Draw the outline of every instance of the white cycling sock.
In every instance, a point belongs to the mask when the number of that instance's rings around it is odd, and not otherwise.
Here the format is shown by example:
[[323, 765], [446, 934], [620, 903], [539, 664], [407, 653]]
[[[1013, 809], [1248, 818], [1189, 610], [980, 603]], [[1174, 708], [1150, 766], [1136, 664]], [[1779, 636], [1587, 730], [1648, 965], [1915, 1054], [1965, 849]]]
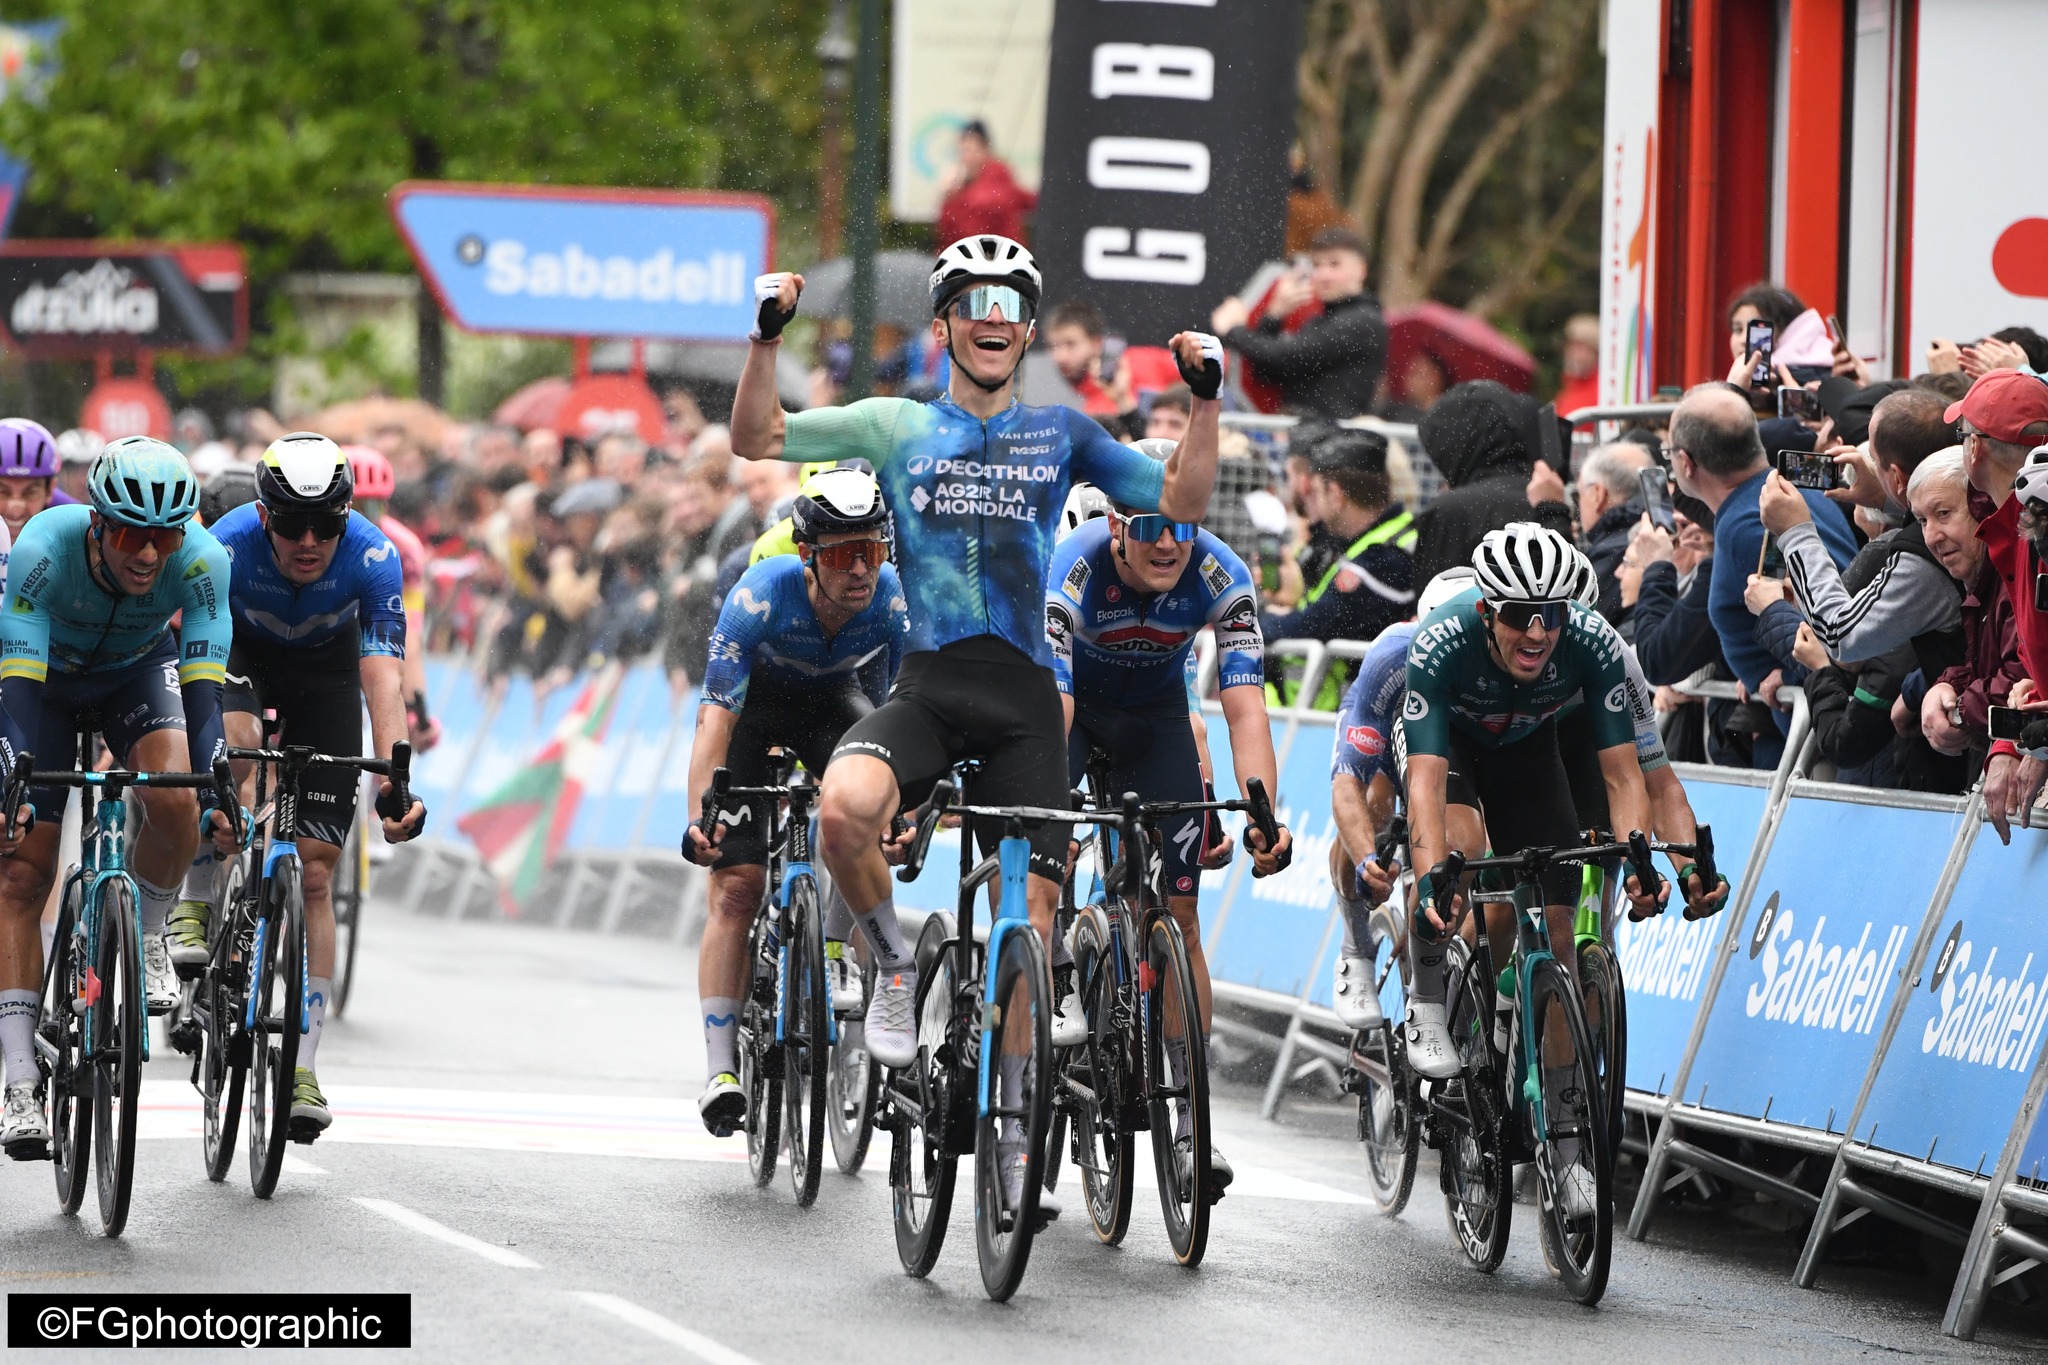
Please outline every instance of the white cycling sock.
[[178, 898], [179, 887], [162, 887], [138, 876], [135, 880], [141, 894], [140, 914], [143, 931], [145, 935], [162, 933], [168, 914]]
[[826, 938], [843, 942], [848, 939], [853, 930], [854, 920], [852, 910], [835, 884], [829, 888], [823, 912], [823, 931]]
[[0, 990], [0, 1055], [4, 1055], [5, 1079], [7, 1083], [38, 1079], [39, 1073], [35, 1058], [33, 1039], [39, 1011], [39, 992], [29, 989]]
[[217, 862], [209, 848], [202, 844], [202, 851], [189, 868], [183, 882], [183, 899], [210, 902], [215, 894]]
[[741, 1001], [728, 997], [705, 997], [702, 1002], [704, 1014], [704, 1030], [708, 1072], [712, 1077], [722, 1073], [738, 1074], [736, 1057], [737, 1021]]
[[857, 916], [875, 956], [877, 967], [884, 971], [894, 973], [915, 971], [915, 960], [913, 952], [903, 935], [893, 904], [893, 897], [885, 896], [879, 904]]
[[308, 1013], [308, 1029], [300, 1040], [297, 1066], [312, 1070], [315, 1065], [315, 1057], [322, 1034], [328, 1001], [333, 994], [333, 983], [331, 977], [312, 976], [309, 980]]

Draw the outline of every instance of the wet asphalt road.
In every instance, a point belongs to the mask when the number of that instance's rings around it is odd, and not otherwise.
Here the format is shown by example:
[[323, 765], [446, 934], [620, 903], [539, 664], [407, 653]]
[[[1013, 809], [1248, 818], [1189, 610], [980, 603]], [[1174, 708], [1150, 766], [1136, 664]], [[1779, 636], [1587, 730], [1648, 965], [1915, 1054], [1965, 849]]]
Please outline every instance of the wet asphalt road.
[[93, 1216], [60, 1217], [46, 1164], [0, 1165], [0, 1287], [12, 1292], [394, 1291], [412, 1295], [414, 1357], [436, 1361], [879, 1361], [1044, 1358], [1070, 1364], [1168, 1357], [1192, 1361], [1406, 1359], [1438, 1354], [1684, 1362], [1835, 1359], [1898, 1352], [1943, 1359], [2037, 1358], [2048, 1339], [2048, 1313], [1997, 1305], [1977, 1344], [1953, 1342], [1937, 1330], [1950, 1279], [1897, 1254], [1829, 1267], [1816, 1293], [1789, 1284], [1798, 1242], [1769, 1218], [1681, 1208], [1663, 1215], [1647, 1245], [1620, 1240], [1606, 1303], [1590, 1312], [1567, 1301], [1543, 1268], [1532, 1217], [1519, 1217], [1507, 1262], [1490, 1278], [1469, 1271], [1450, 1244], [1429, 1164], [1406, 1214], [1389, 1221], [1372, 1208], [1342, 1104], [1299, 1096], [1276, 1125], [1260, 1121], [1250, 1086], [1226, 1087], [1215, 1124], [1240, 1180], [1216, 1211], [1207, 1262], [1193, 1273], [1174, 1266], [1152, 1198], [1143, 1191], [1123, 1247], [1098, 1247], [1077, 1209], [1041, 1237], [1021, 1292], [1006, 1306], [982, 1294], [964, 1183], [944, 1256], [928, 1281], [901, 1274], [888, 1215], [885, 1135], [858, 1178], [828, 1170], [815, 1208], [795, 1208], [785, 1179], [755, 1190], [738, 1140], [710, 1140], [694, 1117], [703, 1071], [690, 953], [672, 945], [510, 925], [416, 919], [376, 906], [368, 919], [357, 998], [322, 1043], [320, 1074], [338, 1118], [328, 1137], [293, 1152], [273, 1201], [254, 1201], [243, 1162], [218, 1186], [200, 1170], [196, 1100], [175, 1057], [160, 1054], [148, 1070], [134, 1209], [125, 1238], [102, 1239]]

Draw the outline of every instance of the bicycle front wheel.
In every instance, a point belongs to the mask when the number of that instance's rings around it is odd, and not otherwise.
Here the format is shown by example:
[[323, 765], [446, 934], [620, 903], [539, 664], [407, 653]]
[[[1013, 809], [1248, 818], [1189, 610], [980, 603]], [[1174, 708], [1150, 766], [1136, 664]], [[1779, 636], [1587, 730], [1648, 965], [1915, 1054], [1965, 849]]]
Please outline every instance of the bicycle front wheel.
[[1025, 922], [1003, 933], [993, 973], [994, 1016], [1002, 1023], [985, 1031], [981, 1042], [989, 1058], [989, 1102], [977, 1121], [975, 1148], [977, 1248], [985, 1290], [993, 1301], [1007, 1302], [1022, 1281], [1039, 1221], [1039, 1202], [1053, 1082], [1050, 1025], [1052, 1002], [1044, 950], [1036, 930]]
[[824, 1157], [831, 1022], [830, 1002], [825, 974], [824, 945], [817, 890], [811, 878], [800, 875], [792, 884], [787, 926], [790, 936], [787, 975], [782, 1001], [785, 1123], [792, 1190], [799, 1206], [808, 1207], [817, 1196]]
[[[864, 1018], [846, 1017], [839, 1022], [839, 1036], [832, 1046], [827, 1083], [827, 1127], [839, 1171], [848, 1175], [857, 1174], [865, 1162], [874, 1131], [876, 1102], [879, 1094], [880, 1070], [869, 1057], [864, 1046]], [[871, 962], [864, 967], [864, 1000], [872, 998], [876, 978]]]
[[1459, 1248], [1476, 1270], [1491, 1274], [1505, 1256], [1512, 1221], [1513, 1177], [1502, 1107], [1499, 1074], [1490, 1041], [1495, 982], [1478, 967], [1462, 940], [1453, 937], [1446, 949], [1445, 978], [1453, 993], [1450, 1000], [1450, 1032], [1463, 1066], [1459, 1076], [1433, 1084], [1424, 1098], [1441, 1153], [1440, 1176], [1448, 1221]]
[[1626, 1003], [1621, 964], [1606, 943], [1588, 942], [1578, 947], [1578, 979], [1582, 1009], [1592, 1044], [1592, 1063], [1599, 1080], [1611, 1159], [1618, 1159], [1624, 1131], [1627, 1054]]
[[245, 902], [245, 861], [240, 857], [230, 860], [219, 883], [212, 950], [197, 991], [201, 1028], [197, 1081], [202, 1099], [203, 1131], [202, 1154], [209, 1181], [223, 1182], [232, 1165], [250, 1059], [248, 1036], [243, 1027], [251, 946], [245, 928], [251, 920]]
[[772, 1180], [779, 1154], [781, 1133], [783, 1056], [774, 1038], [777, 954], [768, 950], [767, 917], [756, 915], [749, 933], [746, 960], [750, 965], [751, 979], [747, 997], [741, 1007], [737, 1044], [741, 1084], [747, 1100], [747, 1150], [750, 1174], [757, 1187], [764, 1187]]
[[67, 1217], [80, 1209], [86, 1188], [85, 1169], [90, 1157], [93, 1126], [92, 1075], [85, 1047], [84, 1019], [73, 1008], [74, 988], [88, 967], [75, 950], [74, 933], [82, 911], [82, 879], [68, 880], [46, 969], [38, 1050], [48, 1067], [49, 1141], [60, 1208]]
[[[1354, 1033], [1350, 1047], [1350, 1067], [1359, 1101], [1358, 1131], [1373, 1197], [1385, 1214], [1396, 1217], [1405, 1207], [1412, 1190], [1420, 1134], [1415, 1111], [1414, 1079], [1408, 1068], [1400, 1028], [1390, 1021], [1400, 1013], [1390, 1010], [1387, 1022]], [[1397, 950], [1398, 937], [1391, 913], [1383, 907], [1373, 912], [1371, 921], [1378, 960]]]
[[1221, 1192], [1215, 1187], [1210, 1157], [1210, 1119], [1205, 1040], [1202, 1036], [1198, 997], [1180, 928], [1169, 915], [1155, 917], [1146, 937], [1146, 961], [1152, 985], [1144, 1005], [1145, 1073], [1150, 1079], [1149, 1109], [1155, 1165], [1166, 1227], [1176, 1260], [1184, 1266], [1198, 1266], [1205, 1252], [1210, 1207]]
[[265, 915], [257, 927], [257, 946], [253, 956], [251, 990], [255, 998], [254, 1026], [250, 1032], [251, 1073], [249, 1080], [249, 1165], [253, 1193], [260, 1199], [269, 1199], [275, 1190], [290, 1129], [290, 1113], [300, 1038], [306, 1026], [304, 987], [304, 915], [300, 864], [294, 854], [280, 857], [267, 880]]
[[1103, 1245], [1118, 1245], [1127, 1233], [1132, 1207], [1135, 1144], [1130, 1100], [1132, 1043], [1118, 1016], [1120, 974], [1098, 912], [1090, 911], [1077, 918], [1074, 940], [1074, 964], [1087, 1031], [1086, 1041], [1067, 1050], [1063, 1058], [1064, 1086], [1070, 1101], [1073, 1163], [1080, 1173], [1084, 1199], [1093, 1230]]
[[124, 1230], [132, 1194], [136, 1133], [140, 1096], [140, 1069], [145, 1013], [133, 884], [118, 876], [106, 882], [101, 894], [97, 959], [98, 999], [89, 1009], [87, 1033], [93, 1061], [93, 1119], [99, 1211], [104, 1235], [115, 1238]]
[[899, 1257], [907, 1274], [922, 1278], [933, 1269], [944, 1243], [959, 1160], [949, 1141], [956, 1089], [963, 1071], [955, 1067], [956, 1042], [962, 1037], [954, 1006], [961, 985], [951, 940], [958, 934], [953, 915], [940, 911], [927, 917], [915, 948], [919, 971], [917, 1053], [910, 1066], [891, 1077], [890, 1111], [892, 1135], [890, 1170], [893, 1221]]
[[[1549, 1258], [1570, 1296], [1589, 1307], [1603, 1296], [1610, 1267], [1613, 1225], [1611, 1155], [1593, 1044], [1571, 982], [1555, 959], [1534, 964], [1526, 1019], [1536, 1031], [1534, 1049], [1542, 1069], [1543, 1108], [1536, 1163], [1543, 1215], [1543, 1235]], [[1568, 1038], [1573, 1056], [1569, 1064], [1552, 1064], [1546, 1059], [1557, 1043]]]

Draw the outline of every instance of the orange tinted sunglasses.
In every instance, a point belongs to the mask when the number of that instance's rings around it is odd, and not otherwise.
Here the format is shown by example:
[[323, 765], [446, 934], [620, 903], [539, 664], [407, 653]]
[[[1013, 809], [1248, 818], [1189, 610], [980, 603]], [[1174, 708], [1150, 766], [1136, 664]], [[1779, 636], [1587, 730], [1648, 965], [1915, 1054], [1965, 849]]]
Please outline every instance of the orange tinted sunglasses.
[[147, 546], [154, 546], [161, 555], [169, 555], [181, 548], [186, 532], [182, 527], [140, 527], [107, 520], [103, 525], [106, 541], [115, 549], [125, 554], [138, 554]]

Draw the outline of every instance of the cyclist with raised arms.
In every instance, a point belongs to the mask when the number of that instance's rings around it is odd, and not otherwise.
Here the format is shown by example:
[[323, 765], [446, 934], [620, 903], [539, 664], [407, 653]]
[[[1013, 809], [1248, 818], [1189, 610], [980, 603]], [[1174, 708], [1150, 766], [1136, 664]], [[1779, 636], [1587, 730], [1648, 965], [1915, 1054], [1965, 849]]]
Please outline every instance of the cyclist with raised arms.
[[[262, 745], [262, 712], [274, 709], [286, 743], [345, 758], [362, 754], [362, 707], [367, 701], [373, 753], [386, 759], [407, 730], [402, 687], [407, 638], [396, 552], [387, 537], [350, 505], [355, 485], [350, 465], [335, 442], [311, 432], [293, 432], [271, 443], [257, 467], [257, 500], [224, 514], [212, 528], [232, 562], [233, 649], [226, 666], [226, 724], [229, 741], [238, 748]], [[306, 928], [309, 1021], [298, 1055], [289, 1125], [294, 1140], [313, 1141], [333, 1118], [316, 1078], [316, 1059], [332, 984], [336, 943], [331, 881], [355, 813], [360, 783], [357, 769], [317, 764], [306, 769], [298, 821]], [[211, 858], [193, 865], [172, 922], [172, 958], [181, 974], [199, 975], [206, 964], [215, 877]], [[394, 810], [390, 779], [381, 779], [377, 808], [387, 842], [400, 843], [423, 831], [427, 811], [417, 798], [405, 811]], [[225, 818], [216, 812], [211, 827], [217, 852], [234, 851]], [[237, 765], [246, 797], [254, 782], [254, 765]]]
[[[0, 626], [0, 769], [11, 769], [16, 753], [30, 751], [47, 770], [76, 761], [80, 718], [92, 714], [116, 759], [131, 770], [203, 772], [223, 748], [219, 692], [229, 645], [229, 561], [214, 537], [194, 521], [200, 485], [177, 449], [149, 437], [132, 437], [107, 444], [88, 475], [89, 504], [51, 508], [30, 519], [14, 546]], [[37, 821], [25, 836], [0, 842], [0, 934], [0, 1051], [4, 1051], [7, 1095], [0, 1144], [17, 1160], [47, 1157], [47, 1132], [33, 1047], [42, 973], [41, 915], [49, 897], [68, 787], [31, 790]], [[202, 792], [143, 786], [131, 795], [142, 821], [130, 862], [139, 888], [146, 1001], [150, 1014], [166, 1013], [177, 999], [162, 929], [199, 843]], [[179, 632], [169, 624], [182, 611]]]
[[372, 446], [352, 445], [343, 447], [355, 482], [354, 507], [391, 541], [398, 555], [401, 580], [401, 593], [408, 640], [413, 643], [404, 660], [403, 693], [407, 719], [407, 736], [417, 754], [428, 751], [438, 742], [440, 728], [428, 711], [426, 661], [426, 606], [428, 551], [416, 533], [388, 511], [396, 485], [395, 473], [387, 457]]
[[[1185, 665], [1199, 631], [1213, 627], [1220, 661], [1220, 698], [1240, 790], [1254, 777], [1276, 791], [1277, 768], [1263, 686], [1263, 644], [1252, 577], [1237, 553], [1199, 526], [1114, 505], [1106, 517], [1087, 520], [1057, 543], [1047, 576], [1046, 627], [1068, 730], [1069, 777], [1077, 787], [1085, 778], [1091, 749], [1105, 756], [1111, 793], [1136, 792], [1143, 801], [1196, 802], [1208, 799], [1192, 727]], [[1200, 1045], [1206, 1050], [1211, 1016], [1210, 981], [1200, 939], [1197, 897], [1202, 868], [1229, 856], [1228, 837], [1210, 839], [1203, 815], [1175, 816], [1161, 832], [1160, 848], [1169, 908], [1183, 931], [1200, 1007]], [[1071, 963], [1056, 969], [1054, 1045], [1072, 1045], [1086, 1039]], [[1262, 876], [1284, 869], [1291, 855], [1291, 834], [1282, 826], [1276, 848], [1253, 853]], [[1186, 1075], [1188, 1037], [1168, 1041], [1169, 1063], [1177, 1079]], [[1229, 1185], [1234, 1171], [1211, 1142], [1211, 1164], [1219, 1188]], [[1158, 460], [1171, 457], [1174, 442], [1148, 439], [1135, 448]], [[1176, 1145], [1191, 1143], [1188, 1114], [1181, 1111]]]
[[[797, 306], [802, 277], [783, 273], [758, 278], [759, 326], [738, 387], [731, 423], [733, 450], [749, 459], [867, 458], [896, 516], [898, 563], [912, 622], [908, 652], [891, 700], [846, 733], [825, 775], [820, 809], [823, 858], [870, 939], [880, 971], [866, 1026], [868, 1052], [882, 1065], [903, 1068], [915, 1058], [915, 961], [897, 923], [881, 841], [892, 815], [919, 801], [962, 758], [982, 760], [969, 798], [980, 803], [1063, 806], [1069, 798], [1063, 715], [1045, 632], [1046, 573], [1062, 505], [1074, 480], [1090, 481], [1127, 507], [1193, 523], [1204, 514], [1216, 474], [1221, 342], [1200, 333], [1178, 333], [1170, 344], [1196, 397], [1189, 431], [1165, 465], [1117, 442], [1094, 421], [1067, 407], [1025, 407], [1014, 392], [1040, 300], [1041, 276], [1027, 248], [1005, 237], [978, 234], [945, 247], [931, 275], [932, 342], [950, 355], [948, 393], [928, 403], [882, 397], [788, 416], [775, 397], [775, 344]], [[1048, 941], [1064, 875], [1068, 827], [1045, 825], [1032, 834], [1029, 918]], [[1000, 1067], [1002, 1094], [1012, 1102], [1020, 1091], [1027, 1038], [1010, 1029]], [[1005, 1191], [1014, 1202], [1027, 1166], [1019, 1138], [1003, 1155]]]
[[[796, 554], [766, 557], [749, 568], [728, 595], [710, 637], [707, 667], [689, 766], [693, 810], [700, 809], [714, 770], [725, 766], [737, 787], [761, 787], [774, 781], [771, 747], [794, 752], [813, 774], [821, 774], [845, 731], [884, 700], [910, 634], [907, 610], [896, 571], [888, 562], [887, 513], [875, 478], [855, 469], [828, 469], [802, 484], [792, 515]], [[712, 841], [693, 823], [685, 836], [684, 855], [710, 867], [709, 915], [699, 953], [699, 983], [709, 1079], [698, 1106], [707, 1129], [720, 1138], [744, 1128], [751, 1117], [736, 1070], [737, 1022], [752, 967], [745, 956], [748, 932], [764, 896], [768, 841], [776, 814], [770, 803], [754, 800], [720, 812]], [[846, 949], [853, 917], [835, 883], [824, 911], [828, 972], [835, 1009], [858, 1009], [862, 985]]]

